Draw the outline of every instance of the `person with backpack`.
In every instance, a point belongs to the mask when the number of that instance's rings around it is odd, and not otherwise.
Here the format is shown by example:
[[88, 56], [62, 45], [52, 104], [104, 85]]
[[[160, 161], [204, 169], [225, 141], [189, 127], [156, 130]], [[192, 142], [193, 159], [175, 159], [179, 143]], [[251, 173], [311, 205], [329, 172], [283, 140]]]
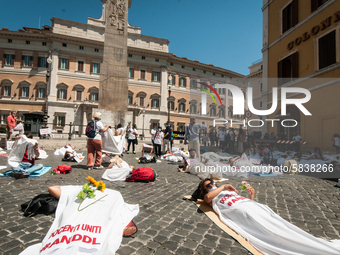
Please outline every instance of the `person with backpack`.
[[[88, 138], [87, 141], [87, 166], [88, 170], [97, 169], [101, 169], [104, 167], [101, 165], [102, 159], [102, 133], [106, 132], [109, 128], [109, 126], [104, 127], [103, 123], [99, 120], [101, 120], [101, 113], [96, 111], [93, 115], [93, 120], [89, 122], [86, 128], [86, 134]], [[96, 158], [94, 163], [94, 161], [94, 153], [96, 153]]]
[[160, 127], [158, 127], [158, 130], [154, 136], [154, 140], [153, 143], [154, 141], [155, 152], [156, 158], [161, 156], [161, 146], [163, 142], [164, 136], [163, 131], [162, 133], [162, 128]]
[[136, 124], [133, 124], [131, 129], [130, 127], [128, 130], [129, 134], [128, 135], [128, 145], [127, 152], [125, 153], [129, 154], [130, 146], [132, 142], [133, 154], [136, 154], [135, 150], [135, 146], [137, 143], [136, 144], [138, 134], [136, 126]]

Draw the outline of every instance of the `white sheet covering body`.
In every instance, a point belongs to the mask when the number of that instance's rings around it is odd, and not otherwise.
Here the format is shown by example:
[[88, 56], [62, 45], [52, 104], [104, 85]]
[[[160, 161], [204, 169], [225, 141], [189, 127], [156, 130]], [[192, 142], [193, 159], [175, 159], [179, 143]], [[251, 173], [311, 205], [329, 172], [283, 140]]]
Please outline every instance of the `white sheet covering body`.
[[[102, 193], [98, 190], [94, 199], [87, 199], [83, 202], [80, 208], [83, 208], [90, 204], [92, 205], [79, 212], [77, 208], [79, 204], [76, 197], [82, 186], [61, 186], [62, 190], [54, 221], [51, 227], [42, 242], [42, 243], [29, 247], [21, 253], [21, 255], [44, 254], [62, 255], [85, 254], [108, 255], [114, 254], [121, 244], [123, 229], [139, 212], [139, 205], [134, 205], [126, 204], [118, 191], [107, 189]], [[93, 204], [90, 203], [107, 194], [107, 196]]]
[[340, 246], [311, 235], [285, 220], [278, 215], [274, 213], [271, 209], [264, 205], [238, 195], [237, 193], [228, 191], [222, 191], [219, 195], [214, 198], [212, 202], [214, 211], [219, 214], [221, 221], [248, 240], [253, 246], [265, 254], [286, 255], [291, 255], [306, 254], [310, 255], [335, 254], [340, 254]]
[[122, 161], [122, 168], [119, 168], [116, 164], [111, 168], [109, 168], [103, 173], [102, 178], [103, 179], [111, 181], [125, 181], [126, 179], [126, 178], [132, 170], [131, 169], [126, 161]]
[[113, 130], [109, 129], [104, 133], [103, 132], [102, 140], [103, 152], [112, 153], [110, 154], [120, 155], [123, 153], [125, 138], [125, 133], [123, 136], [119, 135], [120, 136], [114, 136]]
[[30, 139], [28, 138], [24, 135], [22, 135], [15, 143], [10, 152], [7, 162], [7, 166], [12, 168], [14, 167], [18, 167], [23, 158], [24, 155], [27, 147], [27, 151], [28, 157], [29, 158], [35, 157], [33, 146], [38, 142], [34, 139]]

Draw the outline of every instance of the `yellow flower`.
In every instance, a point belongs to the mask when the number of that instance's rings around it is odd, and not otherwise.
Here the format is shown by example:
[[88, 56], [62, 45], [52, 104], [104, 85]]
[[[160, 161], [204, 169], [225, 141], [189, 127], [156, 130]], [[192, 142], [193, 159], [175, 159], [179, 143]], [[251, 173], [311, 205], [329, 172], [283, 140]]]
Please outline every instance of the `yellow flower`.
[[93, 177], [89, 176], [87, 178], [90, 182], [91, 183], [96, 186], [96, 182]]

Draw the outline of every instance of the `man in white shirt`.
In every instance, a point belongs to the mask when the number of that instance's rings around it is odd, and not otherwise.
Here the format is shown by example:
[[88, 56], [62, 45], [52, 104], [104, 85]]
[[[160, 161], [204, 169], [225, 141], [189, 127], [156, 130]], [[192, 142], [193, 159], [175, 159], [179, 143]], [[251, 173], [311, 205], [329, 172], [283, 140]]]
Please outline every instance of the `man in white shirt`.
[[184, 144], [187, 144], [187, 141], [189, 141], [189, 149], [194, 148], [196, 151], [196, 159], [197, 157], [199, 161], [200, 159], [200, 153], [199, 134], [199, 129], [205, 129], [208, 127], [207, 126], [203, 121], [202, 124], [196, 123], [195, 124], [196, 119], [192, 117], [191, 119], [190, 117], [190, 125], [189, 123], [186, 127], [184, 138]]
[[226, 140], [225, 139], [226, 133], [224, 128], [222, 128], [217, 134], [218, 139], [219, 143], [219, 148], [223, 150], [221, 151], [225, 150], [226, 145], [225, 142]]
[[295, 133], [295, 137], [294, 135], [292, 139], [294, 142], [295, 152], [299, 152], [300, 150], [300, 145], [302, 138], [298, 133]]

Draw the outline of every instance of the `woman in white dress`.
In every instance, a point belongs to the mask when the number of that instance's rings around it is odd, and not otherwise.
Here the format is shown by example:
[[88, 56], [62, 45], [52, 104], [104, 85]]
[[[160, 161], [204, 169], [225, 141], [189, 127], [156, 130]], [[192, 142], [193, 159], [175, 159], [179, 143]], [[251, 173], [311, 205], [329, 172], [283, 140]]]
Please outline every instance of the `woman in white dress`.
[[249, 199], [238, 195], [238, 191], [233, 186], [228, 184], [217, 187], [211, 179], [206, 179], [201, 181], [197, 189], [193, 195], [193, 199], [201, 198], [208, 204], [213, 207], [214, 211], [218, 214], [222, 222], [248, 240], [248, 242], [264, 254], [276, 254], [280, 255], [303, 254], [314, 255], [328, 254], [340, 254], [340, 245], [317, 238], [304, 231], [292, 224], [288, 222], [275, 213], [268, 207], [260, 203], [254, 202], [255, 190], [249, 185], [247, 188], [249, 195]]

